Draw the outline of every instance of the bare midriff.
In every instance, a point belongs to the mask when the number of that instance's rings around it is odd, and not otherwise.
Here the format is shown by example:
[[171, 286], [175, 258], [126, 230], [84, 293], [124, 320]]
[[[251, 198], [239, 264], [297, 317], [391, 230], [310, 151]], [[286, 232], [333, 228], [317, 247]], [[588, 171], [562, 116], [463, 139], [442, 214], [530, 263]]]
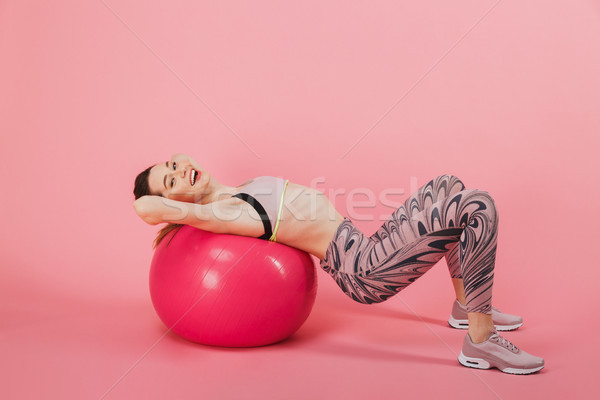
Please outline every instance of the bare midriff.
[[[289, 181], [284, 194], [283, 206], [276, 236], [277, 242], [308, 252], [321, 260], [324, 258], [326, 251], [340, 224], [344, 220], [344, 216], [337, 211], [325, 194], [313, 188], [294, 183]], [[261, 231], [262, 223], [258, 214], [247, 202], [235, 198], [232, 199], [236, 206], [242, 207], [255, 217], [257, 231]], [[245, 183], [235, 188], [235, 193], [243, 190]]]
[[277, 235], [277, 242], [303, 250], [322, 260], [329, 245], [340, 224], [344, 220], [344, 216], [337, 211], [325, 194], [316, 189], [293, 183], [290, 181], [285, 193], [282, 214]]

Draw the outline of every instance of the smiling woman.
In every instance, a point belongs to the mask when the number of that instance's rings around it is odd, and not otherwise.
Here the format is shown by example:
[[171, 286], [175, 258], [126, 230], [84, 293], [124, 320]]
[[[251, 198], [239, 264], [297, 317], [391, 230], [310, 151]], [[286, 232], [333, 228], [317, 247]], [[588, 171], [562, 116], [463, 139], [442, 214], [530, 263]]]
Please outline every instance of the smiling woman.
[[216, 233], [226, 233], [268, 240], [274, 239], [277, 232], [277, 242], [302, 250], [319, 258], [321, 268], [331, 276], [346, 295], [356, 302], [367, 304], [383, 302], [412, 284], [445, 256], [456, 293], [456, 300], [449, 322], [452, 327], [469, 330], [464, 340], [459, 361], [463, 366], [486, 369], [494, 367], [508, 373], [527, 374], [542, 370], [545, 360], [522, 351], [498, 334], [496, 330], [511, 330], [523, 325], [520, 317], [504, 313], [492, 306], [492, 292], [498, 231], [498, 214], [494, 200], [488, 192], [473, 188], [467, 189], [460, 179], [452, 175], [440, 175], [423, 185], [403, 203], [373, 235], [367, 236], [347, 217], [342, 216], [324, 194], [314, 189], [273, 176], [260, 176], [237, 187], [226, 186], [216, 181], [190, 157], [177, 153], [169, 161], [151, 166], [136, 178], [134, 207], [141, 218], [149, 224], [167, 223], [158, 236], [154, 246], [170, 231], [185, 225]]
[[276, 241], [306, 251], [321, 259], [337, 228], [344, 218], [322, 192], [278, 177], [264, 176], [248, 180], [237, 186], [229, 186], [220, 183], [205, 169], [200, 166], [192, 157], [180, 153], [172, 156], [170, 160], [153, 165], [138, 175], [134, 190], [134, 207], [139, 216], [146, 222], [152, 225], [167, 223], [155, 239], [155, 247], [168, 232], [184, 224], [217, 233], [229, 233]]

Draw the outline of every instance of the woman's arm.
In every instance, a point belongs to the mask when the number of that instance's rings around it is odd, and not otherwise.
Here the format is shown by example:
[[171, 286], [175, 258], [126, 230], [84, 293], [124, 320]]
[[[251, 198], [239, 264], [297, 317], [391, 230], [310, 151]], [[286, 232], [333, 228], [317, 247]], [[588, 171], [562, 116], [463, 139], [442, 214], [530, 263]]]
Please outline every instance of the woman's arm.
[[197, 226], [200, 220], [207, 220], [204, 215], [205, 211], [201, 204], [182, 202], [159, 196], [146, 195], [134, 201], [134, 207], [137, 214], [147, 223], [153, 225], [161, 223], [169, 223], [188, 224], [193, 221]]
[[160, 196], [142, 196], [134, 202], [135, 211], [145, 222], [151, 225], [162, 223], [171, 223], [184, 224], [215, 233], [228, 233], [256, 237], [264, 233], [259, 215], [251, 215], [239, 206], [240, 199], [226, 199], [206, 204], [182, 202], [165, 198]]

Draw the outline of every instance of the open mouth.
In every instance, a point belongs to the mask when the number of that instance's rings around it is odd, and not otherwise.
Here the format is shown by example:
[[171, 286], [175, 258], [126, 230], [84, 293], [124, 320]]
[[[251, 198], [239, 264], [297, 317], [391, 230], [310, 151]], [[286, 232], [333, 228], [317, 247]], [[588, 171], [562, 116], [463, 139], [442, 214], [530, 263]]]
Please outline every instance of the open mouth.
[[193, 169], [191, 169], [190, 176], [190, 182], [192, 186], [196, 183], [200, 175], [201, 174], [197, 171]]

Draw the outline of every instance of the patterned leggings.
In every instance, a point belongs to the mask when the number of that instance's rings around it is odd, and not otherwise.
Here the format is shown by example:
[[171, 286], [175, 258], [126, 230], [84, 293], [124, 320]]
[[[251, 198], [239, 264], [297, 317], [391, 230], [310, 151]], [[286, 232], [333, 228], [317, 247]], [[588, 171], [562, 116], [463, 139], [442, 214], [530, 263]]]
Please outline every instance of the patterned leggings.
[[467, 311], [491, 314], [491, 301], [497, 239], [498, 216], [494, 200], [488, 192], [476, 189], [467, 189], [460, 179], [451, 175], [441, 175], [424, 185], [403, 203], [371, 237], [364, 235], [347, 216], [338, 228], [320, 263], [321, 268], [330, 274], [346, 295], [358, 302], [368, 304], [384, 301], [412, 283], [445, 256], [452, 278], [463, 278]]

